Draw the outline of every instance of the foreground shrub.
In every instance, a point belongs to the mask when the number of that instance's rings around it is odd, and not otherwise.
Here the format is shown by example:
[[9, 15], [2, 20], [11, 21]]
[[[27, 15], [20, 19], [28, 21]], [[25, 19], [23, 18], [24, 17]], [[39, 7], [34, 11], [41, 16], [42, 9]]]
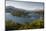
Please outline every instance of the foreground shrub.
[[5, 22], [6, 24], [5, 23], [6, 30], [12, 29], [16, 29], [13, 27], [16, 26], [16, 23], [11, 20], [9, 20]]
[[44, 21], [40, 19], [36, 19], [38, 20], [34, 20], [31, 25], [32, 25], [32, 28], [44, 28]]
[[29, 29], [34, 29], [39, 28], [37, 29], [42, 28], [44, 28], [44, 21], [40, 19], [36, 19], [38, 20], [34, 20], [32, 23], [26, 22], [23, 24], [16, 23], [10, 20], [8, 21], [6, 21], [6, 30], [18, 30]]

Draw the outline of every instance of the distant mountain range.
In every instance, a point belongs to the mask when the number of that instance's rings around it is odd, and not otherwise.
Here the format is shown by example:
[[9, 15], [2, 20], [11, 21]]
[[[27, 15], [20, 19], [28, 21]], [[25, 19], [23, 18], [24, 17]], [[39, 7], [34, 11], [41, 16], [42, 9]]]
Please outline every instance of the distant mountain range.
[[10, 6], [6, 6], [5, 12], [9, 12], [9, 13], [15, 9], [14, 7]]
[[5, 11], [8, 12], [15, 10], [20, 11], [18, 10], [22, 11], [25, 10], [23, 11], [28, 11], [28, 12], [32, 11], [36, 12], [37, 11], [43, 11], [43, 9], [41, 9], [29, 10], [22, 9], [13, 7], [14, 6], [6, 6], [6, 7]]
[[29, 9], [28, 11], [23, 9], [12, 7], [14, 6], [6, 6], [5, 12], [8, 13], [6, 12], [11, 13], [19, 12], [27, 14], [31, 13], [35, 13], [38, 14], [36, 13], [40, 14], [44, 14], [44, 10], [42, 9], [38, 9], [31, 11], [33, 10], [30, 11]]
[[31, 11], [23, 10], [25, 9], [16, 8], [12, 6], [6, 6], [5, 12], [7, 13], [8, 11], [8, 13], [15, 12], [19, 12], [20, 11], [26, 13], [31, 13]]

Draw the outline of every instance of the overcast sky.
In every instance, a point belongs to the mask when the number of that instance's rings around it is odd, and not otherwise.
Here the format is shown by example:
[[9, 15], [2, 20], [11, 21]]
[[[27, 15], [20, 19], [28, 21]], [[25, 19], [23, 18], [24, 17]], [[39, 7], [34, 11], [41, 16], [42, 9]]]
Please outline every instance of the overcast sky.
[[43, 5], [45, 4], [38, 2], [26, 2], [14, 1], [16, 2], [12, 1], [6, 1], [6, 6], [12, 6], [18, 8], [20, 8], [28, 10], [40, 9], [43, 9]]

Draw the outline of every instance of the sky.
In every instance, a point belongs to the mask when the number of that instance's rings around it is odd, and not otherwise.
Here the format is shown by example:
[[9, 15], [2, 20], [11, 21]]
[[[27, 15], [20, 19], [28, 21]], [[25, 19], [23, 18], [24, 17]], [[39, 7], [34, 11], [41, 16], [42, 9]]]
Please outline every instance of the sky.
[[29, 2], [17, 1], [6, 1], [6, 6], [12, 6], [16, 8], [19, 8], [27, 10], [32, 10], [39, 9], [43, 9], [44, 7], [44, 3], [42, 2]]

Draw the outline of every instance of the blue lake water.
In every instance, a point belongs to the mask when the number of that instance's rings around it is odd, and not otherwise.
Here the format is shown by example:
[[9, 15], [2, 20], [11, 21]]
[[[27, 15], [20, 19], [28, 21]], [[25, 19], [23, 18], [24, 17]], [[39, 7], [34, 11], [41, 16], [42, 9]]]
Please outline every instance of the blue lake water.
[[11, 15], [11, 13], [5, 13], [5, 20], [11, 20], [17, 22], [15, 23], [20, 23], [29, 22], [33, 21], [33, 20], [38, 18], [38, 16], [34, 15], [33, 15], [30, 17], [20, 17]]

